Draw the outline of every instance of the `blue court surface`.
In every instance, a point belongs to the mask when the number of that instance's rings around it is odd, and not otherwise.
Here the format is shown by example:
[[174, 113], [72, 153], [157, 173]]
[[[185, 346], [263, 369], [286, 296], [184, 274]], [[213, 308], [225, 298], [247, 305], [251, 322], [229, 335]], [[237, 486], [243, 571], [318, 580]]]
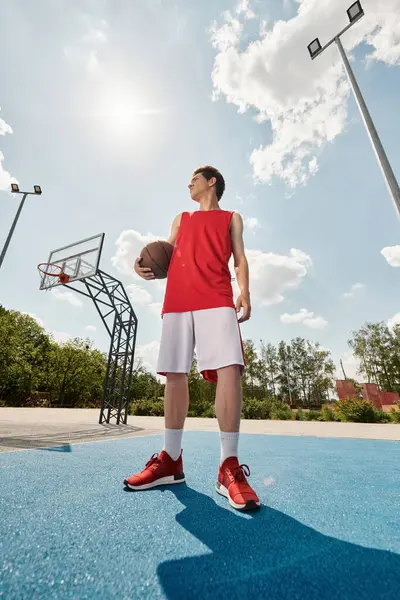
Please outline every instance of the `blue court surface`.
[[400, 599], [400, 445], [395, 442], [254, 435], [242, 435], [240, 442], [241, 461], [251, 467], [251, 481], [264, 505], [256, 514], [238, 514], [214, 491], [219, 457], [219, 437], [217, 433], [187, 432], [184, 436], [184, 464], [187, 483], [143, 492], [124, 491], [123, 478], [141, 468], [152, 453], [161, 449], [162, 436], [153, 436], [0, 454], [0, 597], [8, 600], [39, 598], [107, 599], [112, 598], [224, 599], [263, 598], [284, 600], [345, 599], [357, 600]]

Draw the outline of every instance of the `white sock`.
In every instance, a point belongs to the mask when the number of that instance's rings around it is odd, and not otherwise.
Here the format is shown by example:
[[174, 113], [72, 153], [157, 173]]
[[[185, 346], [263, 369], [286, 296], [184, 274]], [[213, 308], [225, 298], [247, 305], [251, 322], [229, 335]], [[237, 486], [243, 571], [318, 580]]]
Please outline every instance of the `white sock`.
[[175, 462], [178, 459], [181, 453], [182, 438], [183, 434], [183, 429], [169, 429], [165, 428], [164, 437], [164, 449]]
[[221, 454], [221, 459], [220, 457], [221, 464], [228, 458], [233, 456], [237, 458], [238, 454], [239, 432], [222, 432], [221, 430], [220, 434]]

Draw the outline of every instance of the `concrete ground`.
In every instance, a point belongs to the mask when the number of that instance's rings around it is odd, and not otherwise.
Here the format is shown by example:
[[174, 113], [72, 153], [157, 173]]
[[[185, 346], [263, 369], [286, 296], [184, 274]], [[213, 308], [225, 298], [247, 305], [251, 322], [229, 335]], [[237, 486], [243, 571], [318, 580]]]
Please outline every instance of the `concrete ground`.
[[219, 434], [211, 431], [185, 431], [184, 446], [185, 484], [160, 487], [137, 493], [122, 486], [125, 477], [143, 468], [143, 460], [161, 447], [163, 434], [13, 452], [0, 452], [0, 598], [6, 600], [254, 600], [261, 597], [270, 600], [399, 600], [400, 546], [400, 524], [397, 511], [400, 486], [400, 445], [392, 441], [319, 437], [242, 434], [240, 441], [241, 456], [251, 468], [250, 481], [260, 498], [261, 510], [244, 514], [234, 510], [215, 489], [219, 460]]
[[[79, 443], [159, 434], [163, 432], [164, 421], [163, 417], [149, 417], [129, 416], [128, 425], [98, 424], [99, 409], [64, 409], [0, 407], [0, 451], [10, 451], [31, 448], [44, 448], [54, 446], [64, 446]], [[400, 424], [376, 424], [296, 421], [243, 420], [241, 427], [242, 433], [276, 435], [305, 436], [328, 438], [351, 438], [400, 441]], [[195, 418], [187, 418], [185, 431], [218, 431], [217, 419]]]

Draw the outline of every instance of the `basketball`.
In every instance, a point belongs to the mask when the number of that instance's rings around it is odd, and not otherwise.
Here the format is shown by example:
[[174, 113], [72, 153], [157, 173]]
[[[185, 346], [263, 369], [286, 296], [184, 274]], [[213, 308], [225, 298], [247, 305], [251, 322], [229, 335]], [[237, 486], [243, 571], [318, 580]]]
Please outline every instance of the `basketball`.
[[151, 269], [156, 279], [162, 279], [166, 278], [174, 246], [165, 241], [155, 241], [146, 245], [141, 252], [140, 257], [142, 259], [139, 266]]

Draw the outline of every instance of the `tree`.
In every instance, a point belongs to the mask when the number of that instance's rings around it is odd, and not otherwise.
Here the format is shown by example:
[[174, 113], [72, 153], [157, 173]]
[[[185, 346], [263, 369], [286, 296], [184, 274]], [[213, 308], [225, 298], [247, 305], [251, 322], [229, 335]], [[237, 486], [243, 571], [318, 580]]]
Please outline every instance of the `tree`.
[[189, 416], [200, 416], [214, 404], [215, 392], [215, 385], [212, 384], [204, 380], [198, 369], [196, 358], [192, 363], [188, 378], [189, 390]]
[[327, 399], [328, 391], [333, 388], [333, 382], [335, 367], [329, 352], [321, 349], [319, 345], [299, 337], [294, 339], [288, 344], [282, 341], [278, 348], [278, 375], [279, 389], [281, 397], [292, 405], [299, 405], [308, 406], [318, 404]]
[[354, 355], [360, 360], [360, 373], [365, 376], [368, 382], [376, 383], [381, 390], [389, 391], [400, 392], [400, 327], [398, 326], [392, 330], [383, 322], [375, 323], [367, 322], [364, 326], [357, 331], [352, 332], [352, 337], [348, 342], [353, 351]]
[[28, 398], [32, 390], [38, 389], [44, 384], [46, 367], [52, 348], [52, 343], [45, 331], [31, 316], [13, 311], [8, 311], [1, 306], [0, 317], [0, 398], [13, 405], [20, 405]]
[[243, 344], [244, 358], [246, 366], [243, 379], [243, 386], [244, 394], [246, 395], [254, 396], [255, 391], [260, 385], [263, 372], [262, 366], [255, 346], [253, 340], [244, 340]]
[[157, 399], [162, 397], [164, 387], [153, 374], [148, 371], [143, 365], [143, 364], [140, 358], [132, 374], [131, 397], [133, 400], [146, 399]]
[[52, 396], [52, 403], [61, 406], [68, 406], [99, 405], [102, 393], [106, 366], [106, 359], [104, 355], [92, 347], [90, 341], [76, 338], [63, 343], [54, 344], [51, 356], [48, 386]]
[[[101, 398], [108, 357], [92, 346], [91, 341], [78, 338], [59, 344], [29, 315], [6, 309], [0, 305], [0, 403], [18, 406], [25, 406], [35, 394], [47, 394], [55, 406], [98, 406]], [[246, 368], [242, 382], [244, 397], [283, 400], [291, 404], [310, 406], [324, 402], [333, 386], [335, 368], [328, 351], [322, 349], [320, 345], [299, 337], [287, 342], [282, 341], [276, 346], [262, 341], [258, 350], [252, 340], [245, 340], [243, 345]], [[356, 357], [360, 359], [360, 371], [368, 380], [376, 383], [383, 390], [400, 392], [400, 324], [390, 330], [385, 323], [366, 323], [360, 330], [353, 332], [349, 343]], [[190, 415], [197, 416], [211, 412], [215, 395], [215, 386], [204, 380], [198, 370], [197, 362], [193, 361], [189, 377]], [[139, 362], [132, 374], [131, 399], [153, 400], [163, 396], [163, 384]], [[121, 377], [121, 369], [117, 368], [116, 378]]]
[[277, 400], [279, 366], [277, 349], [273, 345], [269, 343], [265, 346], [264, 342], [261, 339], [260, 362], [260, 380], [261, 386], [269, 393], [267, 394]]
[[281, 341], [277, 349], [278, 365], [278, 374], [277, 379], [279, 386], [279, 394], [283, 400], [291, 404], [297, 404], [298, 395], [295, 366], [293, 363], [293, 357], [290, 344], [287, 344], [283, 341]]

